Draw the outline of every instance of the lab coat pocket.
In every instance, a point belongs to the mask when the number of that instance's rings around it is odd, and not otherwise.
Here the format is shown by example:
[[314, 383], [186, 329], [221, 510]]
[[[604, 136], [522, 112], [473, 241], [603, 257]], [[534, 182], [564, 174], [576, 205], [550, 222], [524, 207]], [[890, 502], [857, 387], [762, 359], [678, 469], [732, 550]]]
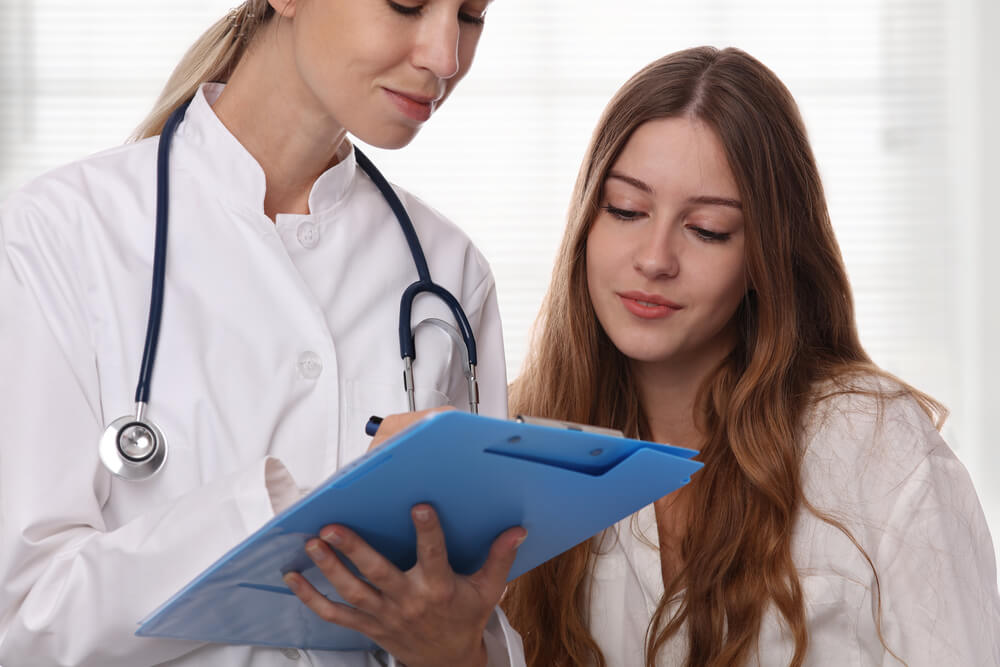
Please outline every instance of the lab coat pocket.
[[[356, 380], [346, 382], [346, 411], [341, 430], [342, 455], [340, 465], [348, 463], [366, 452], [372, 438], [365, 433], [365, 426], [372, 415], [383, 416], [407, 412], [407, 399], [401, 383], [394, 385]], [[433, 387], [416, 387], [415, 394], [415, 402], [417, 411], [449, 405], [450, 401], [447, 395]]]

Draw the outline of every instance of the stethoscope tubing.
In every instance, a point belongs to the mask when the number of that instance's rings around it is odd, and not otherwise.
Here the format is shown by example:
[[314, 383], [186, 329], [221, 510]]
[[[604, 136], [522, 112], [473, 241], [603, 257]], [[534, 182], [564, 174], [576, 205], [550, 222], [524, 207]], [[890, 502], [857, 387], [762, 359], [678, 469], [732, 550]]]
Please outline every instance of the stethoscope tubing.
[[172, 113], [168, 119], [161, 133], [157, 154], [157, 190], [153, 269], [152, 274], [150, 305], [143, 354], [138, 381], [135, 393], [135, 401], [138, 406], [148, 404], [152, 376], [159, 339], [165, 290], [169, 200], [169, 153], [176, 128], [182, 120], [191, 101], [190, 99]]
[[[157, 150], [157, 184], [153, 263], [150, 303], [142, 359], [135, 394], [135, 416], [127, 415], [114, 420], [105, 431], [99, 443], [100, 458], [113, 474], [129, 480], [146, 480], [162, 468], [166, 458], [166, 443], [161, 431], [144, 413], [150, 398], [150, 390], [161, 328], [165, 289], [169, 208], [169, 154], [174, 135], [190, 104], [189, 99], [170, 114], [161, 133]], [[414, 299], [421, 293], [431, 293], [446, 304], [458, 324], [458, 332], [436, 317], [430, 319], [453, 337], [460, 336], [465, 345], [465, 374], [469, 384], [469, 403], [471, 412], [478, 412], [477, 358], [475, 337], [465, 312], [456, 298], [445, 288], [433, 282], [418, 236], [407, 211], [391, 186], [364, 153], [355, 147], [355, 156], [358, 164], [374, 183], [393, 212], [406, 239], [419, 279], [405, 289], [401, 297], [399, 327], [400, 352], [404, 362], [404, 386], [410, 410], [414, 410], [413, 363], [416, 357], [414, 331], [411, 319]]]
[[468, 351], [469, 363], [473, 366], [477, 366], [477, 357], [475, 337], [466, 315], [456, 298], [446, 289], [432, 281], [426, 260], [414, 226], [405, 208], [389, 183], [366, 155], [355, 146], [356, 161], [377, 187], [395, 215], [406, 239], [419, 279], [408, 287], [401, 296], [399, 325], [400, 354], [402, 358], [416, 359], [415, 344], [411, 317], [414, 299], [418, 294], [426, 292], [434, 294], [445, 302], [459, 326], [460, 333]]

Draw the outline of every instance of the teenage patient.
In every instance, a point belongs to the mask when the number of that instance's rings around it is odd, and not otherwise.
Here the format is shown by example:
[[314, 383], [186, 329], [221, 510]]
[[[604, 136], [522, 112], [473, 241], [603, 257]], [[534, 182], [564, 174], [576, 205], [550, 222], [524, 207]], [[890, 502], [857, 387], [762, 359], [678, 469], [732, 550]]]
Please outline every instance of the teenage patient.
[[696, 48], [666, 56], [634, 75], [613, 98], [598, 125], [581, 168], [564, 238], [525, 368], [512, 388], [511, 411], [622, 429], [629, 436], [698, 449], [704, 465], [688, 485], [511, 583], [503, 603], [533, 666], [742, 665], [1000, 665], [1000, 606], [993, 546], [979, 501], [964, 467], [938, 433], [946, 412], [939, 403], [874, 365], [859, 341], [850, 288], [814, 159], [797, 106], [785, 86], [761, 63], [738, 49]]

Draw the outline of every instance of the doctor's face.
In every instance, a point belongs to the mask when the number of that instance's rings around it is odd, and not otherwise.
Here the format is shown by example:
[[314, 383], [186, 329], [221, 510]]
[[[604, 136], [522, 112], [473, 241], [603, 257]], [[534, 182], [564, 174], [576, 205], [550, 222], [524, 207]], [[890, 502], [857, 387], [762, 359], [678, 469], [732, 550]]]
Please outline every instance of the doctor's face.
[[692, 373], [697, 377], [710, 370], [731, 349], [735, 338], [730, 323], [745, 293], [744, 222], [739, 191], [716, 132], [697, 119], [681, 117], [647, 121], [633, 133], [605, 180], [599, 210], [588, 235], [586, 250], [587, 281], [591, 300], [602, 327], [618, 349], [640, 367], [676, 373]]
[[[294, 65], [309, 96], [341, 126], [365, 142], [385, 149], [406, 146], [469, 70], [480, 37], [489, 0], [294, 0]], [[280, 12], [284, 0], [271, 0]]]

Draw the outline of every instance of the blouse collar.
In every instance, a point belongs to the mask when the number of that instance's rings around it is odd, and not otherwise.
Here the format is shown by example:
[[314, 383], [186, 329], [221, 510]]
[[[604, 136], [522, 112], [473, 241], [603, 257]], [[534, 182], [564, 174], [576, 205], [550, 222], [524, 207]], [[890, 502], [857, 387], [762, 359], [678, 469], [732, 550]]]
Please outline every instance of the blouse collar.
[[[205, 83], [199, 87], [177, 131], [178, 141], [175, 145], [193, 153], [193, 159], [184, 161], [185, 168], [198, 174], [203, 183], [212, 183], [221, 198], [231, 201], [241, 208], [251, 208], [262, 213], [266, 191], [266, 177], [259, 163], [219, 119], [212, 107], [224, 88], [222, 83]], [[313, 185], [309, 197], [310, 215], [319, 215], [339, 204], [348, 193], [356, 175], [357, 167], [353, 146], [346, 138], [338, 152], [338, 162], [320, 175]]]

